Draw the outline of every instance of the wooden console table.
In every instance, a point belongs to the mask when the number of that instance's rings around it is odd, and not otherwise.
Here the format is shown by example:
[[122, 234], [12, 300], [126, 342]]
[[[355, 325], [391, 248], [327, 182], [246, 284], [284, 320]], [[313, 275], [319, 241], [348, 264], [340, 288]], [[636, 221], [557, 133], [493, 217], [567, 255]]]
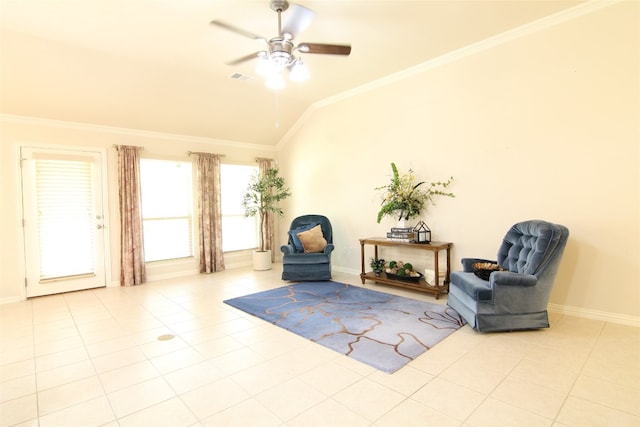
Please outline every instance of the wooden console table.
[[[432, 242], [428, 244], [411, 243], [399, 242], [380, 237], [373, 237], [371, 238], [359, 239], [361, 247], [361, 276], [363, 286], [366, 280], [371, 280], [379, 283], [397, 286], [411, 289], [434, 294], [437, 300], [441, 293], [447, 293], [449, 289], [450, 273], [450, 250], [453, 244], [448, 242]], [[433, 254], [435, 275], [433, 284], [427, 283], [423, 277], [416, 282], [399, 280], [388, 278], [384, 271], [377, 277], [373, 271], [366, 272], [365, 267], [365, 245], [374, 245], [374, 258], [378, 260], [378, 246], [384, 246], [397, 247], [430, 251]], [[439, 252], [446, 249], [446, 272], [443, 285], [440, 287], [439, 266]]]

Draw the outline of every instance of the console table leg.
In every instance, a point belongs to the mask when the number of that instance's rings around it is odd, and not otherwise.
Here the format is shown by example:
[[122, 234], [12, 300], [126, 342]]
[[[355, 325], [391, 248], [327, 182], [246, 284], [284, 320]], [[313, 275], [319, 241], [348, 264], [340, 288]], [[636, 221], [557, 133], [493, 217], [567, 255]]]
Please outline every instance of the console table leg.
[[364, 251], [365, 251], [364, 246], [365, 246], [363, 242], [361, 242], [361, 279], [363, 286], [365, 283], [365, 275], [366, 271], [365, 270]]
[[450, 252], [450, 248], [446, 248], [446, 265], [447, 269], [446, 270], [445, 283], [444, 283], [448, 290], [448, 286], [450, 282], [451, 262]]
[[439, 263], [439, 251], [437, 250], [433, 252], [434, 256], [434, 274], [435, 272], [434, 284], [436, 289], [435, 296], [436, 299], [439, 299], [440, 290]]

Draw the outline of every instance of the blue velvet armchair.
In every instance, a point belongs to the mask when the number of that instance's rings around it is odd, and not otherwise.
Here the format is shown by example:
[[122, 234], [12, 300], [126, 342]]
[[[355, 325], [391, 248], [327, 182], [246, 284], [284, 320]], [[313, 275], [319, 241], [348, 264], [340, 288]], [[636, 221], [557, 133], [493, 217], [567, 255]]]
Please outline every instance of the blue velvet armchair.
[[[513, 225], [504, 238], [497, 254], [497, 261], [469, 258], [462, 258], [463, 271], [451, 272], [450, 285], [447, 304], [461, 315], [471, 327], [481, 331], [504, 331], [545, 328], [549, 326], [547, 308], [549, 297], [568, 237], [569, 233], [567, 227], [539, 220], [530, 220]], [[475, 262], [496, 262], [505, 271], [496, 271], [491, 273], [488, 281], [477, 277], [472, 270]]]
[[[334, 249], [332, 237], [332, 227], [328, 218], [324, 216], [315, 214], [309, 215], [299, 216], [292, 221], [288, 233], [288, 244], [280, 246], [283, 254], [283, 267], [282, 280], [295, 281], [322, 281], [331, 279], [331, 253]], [[304, 232], [313, 229], [316, 225], [320, 225], [323, 237], [326, 241], [326, 245], [321, 252], [305, 253], [304, 249], [298, 237], [298, 233]]]

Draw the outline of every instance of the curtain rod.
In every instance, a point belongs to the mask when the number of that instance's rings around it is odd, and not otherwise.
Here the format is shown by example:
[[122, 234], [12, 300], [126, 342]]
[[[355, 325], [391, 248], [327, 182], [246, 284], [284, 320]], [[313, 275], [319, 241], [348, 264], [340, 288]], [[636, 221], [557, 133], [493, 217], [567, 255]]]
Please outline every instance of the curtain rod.
[[225, 157], [225, 155], [223, 154], [208, 153], [204, 152], [196, 152], [188, 151], [188, 156], [191, 156], [193, 154], [212, 154], [216, 155], [220, 157]]
[[121, 147], [129, 147], [136, 148], [140, 150], [144, 150], [144, 147], [142, 146], [122, 146], [114, 144], [113, 143], [113, 148], [119, 149]]

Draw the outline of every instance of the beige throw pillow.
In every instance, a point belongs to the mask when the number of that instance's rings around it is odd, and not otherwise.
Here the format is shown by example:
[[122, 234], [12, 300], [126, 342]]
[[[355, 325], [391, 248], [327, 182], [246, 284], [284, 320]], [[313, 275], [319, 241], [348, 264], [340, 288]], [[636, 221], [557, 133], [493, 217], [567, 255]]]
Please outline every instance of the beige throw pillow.
[[320, 224], [311, 229], [297, 234], [303, 246], [305, 253], [314, 253], [323, 252], [328, 242], [324, 238]]

